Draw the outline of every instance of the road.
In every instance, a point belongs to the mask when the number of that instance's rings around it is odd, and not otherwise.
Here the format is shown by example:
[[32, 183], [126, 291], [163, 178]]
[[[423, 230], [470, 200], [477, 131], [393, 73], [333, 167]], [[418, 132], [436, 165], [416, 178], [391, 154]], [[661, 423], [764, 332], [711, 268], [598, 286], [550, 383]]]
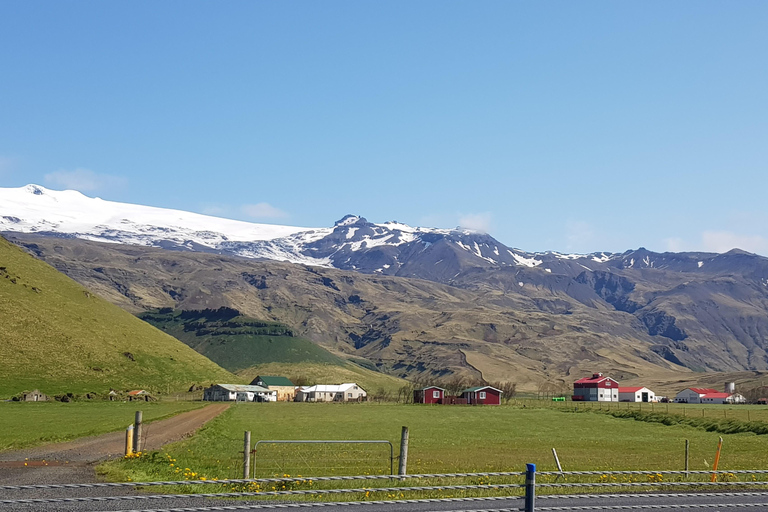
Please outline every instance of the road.
[[[125, 446], [125, 431], [119, 431], [101, 435], [82, 438], [70, 442], [50, 444], [24, 450], [0, 453], [0, 485], [19, 485], [49, 483], [88, 483], [97, 482], [94, 470], [95, 465], [110, 458], [123, 456]], [[211, 404], [211, 405], [183, 413], [161, 420], [145, 424], [143, 430], [145, 440], [141, 449], [155, 450], [168, 443], [180, 440], [191, 435], [206, 423], [220, 414], [229, 407], [229, 404]]]
[[[323, 512], [448, 512], [515, 511], [523, 508], [523, 500], [499, 498], [491, 499], [415, 500], [396, 502], [360, 502], [320, 503], [262, 502], [203, 498], [153, 498], [154, 494], [145, 494], [137, 499], [126, 499], [119, 501], [87, 501], [71, 503], [0, 503], [0, 510], [12, 512], [48, 512], [56, 510], [66, 512], [124, 511], [143, 512], [210, 510], [241, 510], [309, 508], [322, 507]], [[709, 510], [729, 510], [745, 508], [756, 511], [768, 511], [768, 493], [746, 493], [631, 494], [595, 495], [544, 497], [537, 498], [536, 510], [545, 511], [559, 510], [684, 509], [705, 508]], [[50, 490], [42, 493], [52, 493], [60, 498], [61, 491]], [[88, 496], [105, 495], [88, 489]], [[44, 498], [40, 491], [36, 491], [37, 498]], [[83, 489], [65, 491], [72, 493]]]

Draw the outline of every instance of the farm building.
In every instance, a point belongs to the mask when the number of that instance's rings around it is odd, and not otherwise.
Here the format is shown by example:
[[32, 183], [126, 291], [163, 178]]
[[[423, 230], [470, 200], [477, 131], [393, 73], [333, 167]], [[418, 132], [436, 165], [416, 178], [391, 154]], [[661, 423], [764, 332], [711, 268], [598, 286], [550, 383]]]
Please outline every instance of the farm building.
[[746, 403], [746, 398], [740, 394], [736, 393], [717, 392], [713, 393], [704, 394], [700, 399], [702, 404], [723, 404]]
[[127, 397], [128, 401], [156, 401], [156, 398], [152, 396], [145, 390], [133, 390], [127, 392]]
[[442, 404], [445, 396], [445, 389], [435, 386], [427, 386], [425, 388], [414, 390], [413, 395], [413, 399], [414, 403], [435, 404]]
[[701, 403], [701, 397], [708, 394], [716, 394], [719, 392], [717, 390], [710, 388], [686, 388], [686, 389], [678, 393], [675, 397], [674, 401], [678, 403]]
[[467, 404], [478, 405], [500, 405], [502, 391], [490, 386], [479, 386], [466, 389], [462, 391], [461, 397], [467, 400]]
[[21, 401], [48, 401], [49, 397], [43, 393], [38, 389], [36, 389], [30, 392], [25, 392], [21, 394]]
[[319, 385], [300, 387], [296, 392], [295, 401], [302, 402], [332, 402], [355, 401], [365, 401], [367, 398], [367, 393], [355, 383], [347, 383], [339, 385]]
[[277, 392], [260, 386], [229, 384], [216, 384], [204, 390], [203, 400], [208, 401], [246, 401], [250, 402], [255, 401], [263, 402], [261, 401], [273, 402], [277, 400]]
[[577, 380], [574, 384], [574, 389], [572, 399], [574, 401], [598, 401], [619, 402], [618, 383], [617, 381], [600, 373], [595, 373], [590, 377]]
[[618, 390], [620, 402], [655, 402], [656, 398], [655, 393], [646, 387], [619, 387]]
[[277, 401], [291, 401], [295, 398], [296, 387], [288, 378], [280, 376], [257, 376], [251, 383], [251, 385], [260, 386], [277, 392]]

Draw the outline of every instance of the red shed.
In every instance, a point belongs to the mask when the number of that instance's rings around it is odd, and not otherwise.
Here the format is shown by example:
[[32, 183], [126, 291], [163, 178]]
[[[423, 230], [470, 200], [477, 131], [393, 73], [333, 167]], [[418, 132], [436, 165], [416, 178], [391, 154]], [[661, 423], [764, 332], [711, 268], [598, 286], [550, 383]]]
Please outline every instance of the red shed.
[[442, 404], [445, 396], [445, 389], [435, 386], [428, 386], [424, 388], [415, 390], [414, 389], [413, 396], [414, 403], [435, 404]]
[[574, 390], [572, 398], [573, 401], [612, 401], [619, 402], [618, 381], [605, 376], [601, 373], [594, 373], [592, 377], [579, 379], [574, 384]]
[[502, 392], [501, 390], [488, 386], [481, 386], [477, 387], [469, 388], [462, 391], [462, 397], [466, 399], [468, 404], [477, 405], [500, 405], [500, 399]]

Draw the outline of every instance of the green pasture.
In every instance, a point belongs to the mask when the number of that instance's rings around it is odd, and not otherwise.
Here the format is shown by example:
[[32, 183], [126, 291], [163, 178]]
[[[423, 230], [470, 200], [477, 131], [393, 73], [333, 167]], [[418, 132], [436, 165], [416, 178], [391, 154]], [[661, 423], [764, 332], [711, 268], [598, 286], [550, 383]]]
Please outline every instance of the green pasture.
[[[685, 439], [690, 440], [690, 470], [711, 470], [720, 434], [682, 425], [667, 425], [617, 418], [604, 414], [574, 411], [573, 403], [563, 409], [514, 406], [484, 407], [407, 405], [364, 403], [360, 404], [250, 403], [235, 406], [205, 426], [195, 437], [166, 447], [163, 452], [138, 459], [114, 461], [103, 466], [104, 473], [111, 479], [151, 480], [242, 478], [243, 431], [252, 431], [252, 440], [352, 440], [371, 439], [392, 441], [397, 455], [402, 425], [410, 428], [409, 473], [434, 473], [500, 471], [523, 471], [526, 463], [536, 463], [540, 472], [556, 470], [551, 448], [556, 449], [565, 470], [684, 470]], [[768, 436], [749, 434], [724, 434], [724, 448], [720, 463], [720, 470], [768, 468]], [[292, 475], [320, 476], [332, 453], [316, 457], [309, 451], [286, 458], [286, 464], [270, 468], [260, 464], [260, 458], [275, 458], [271, 446], [263, 446], [257, 451], [255, 465], [261, 477]], [[366, 469], [358, 464], [345, 474], [381, 473], [382, 464], [388, 466], [388, 452], [381, 449]], [[354, 457], [352, 448], [338, 448], [338, 457]]]
[[20, 449], [51, 442], [57, 442], [124, 429], [134, 421], [135, 411], [142, 410], [144, 422], [161, 419], [182, 412], [201, 407], [201, 402], [143, 402], [139, 403], [117, 402], [0, 402], [0, 451]]
[[735, 405], [660, 403], [603, 402], [554, 402], [550, 400], [522, 399], [512, 399], [511, 404], [551, 408], [562, 410], [572, 410], [577, 408], [581, 410], [614, 411], [622, 411], [626, 410], [679, 415], [688, 418], [701, 418], [721, 420], [756, 421], [768, 422], [768, 406], [760, 405], [734, 404]]

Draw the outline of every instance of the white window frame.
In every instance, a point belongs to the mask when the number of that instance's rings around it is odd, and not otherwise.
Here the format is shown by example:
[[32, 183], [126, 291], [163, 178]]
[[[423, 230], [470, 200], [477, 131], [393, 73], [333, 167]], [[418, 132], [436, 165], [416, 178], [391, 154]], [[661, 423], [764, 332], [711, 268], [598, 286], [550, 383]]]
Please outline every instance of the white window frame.
[[433, 390], [433, 398], [440, 398], [440, 391], [438, 390]]
[[481, 391], [477, 394], [479, 394], [479, 399], [486, 399], [486, 393], [485, 391]]

